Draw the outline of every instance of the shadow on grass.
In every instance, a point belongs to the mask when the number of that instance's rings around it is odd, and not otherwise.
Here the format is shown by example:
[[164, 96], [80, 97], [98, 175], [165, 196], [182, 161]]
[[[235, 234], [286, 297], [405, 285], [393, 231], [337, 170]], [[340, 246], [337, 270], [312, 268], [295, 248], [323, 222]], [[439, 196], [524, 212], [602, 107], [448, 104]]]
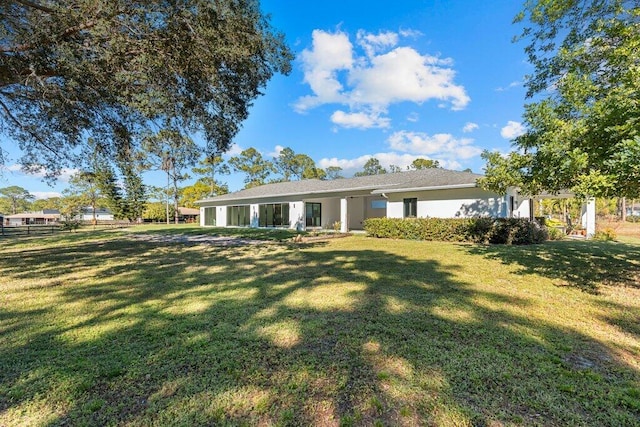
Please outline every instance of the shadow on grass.
[[281, 241], [290, 239], [298, 234], [307, 234], [304, 232], [299, 232], [295, 230], [280, 228], [254, 228], [240, 227], [236, 228], [230, 227], [202, 227], [193, 224], [177, 225], [143, 225], [132, 228], [131, 231], [144, 233], [165, 235], [170, 234], [195, 235], [203, 235], [244, 238], [272, 241]]
[[[634, 401], [640, 379], [640, 373], [614, 356], [603, 344], [576, 332], [529, 318], [529, 300], [481, 290], [457, 278], [457, 267], [430, 260], [419, 260], [385, 250], [379, 240], [374, 247], [348, 251], [330, 247], [291, 247], [278, 244], [230, 248], [163, 244], [125, 240], [69, 241], [65, 249], [41, 247], [1, 254], [0, 272], [9, 284], [1, 291], [8, 303], [0, 308], [0, 326], [4, 342], [0, 350], [0, 424], [121, 424], [144, 425], [263, 424], [306, 425], [437, 424], [445, 422], [484, 425], [496, 421], [505, 423], [622, 425], [637, 422], [640, 408]], [[467, 248], [484, 256], [494, 256], [485, 248]]]
[[625, 286], [640, 288], [640, 245], [633, 245], [616, 242], [588, 241], [570, 241], [564, 240], [537, 245], [517, 246], [493, 245], [485, 245], [463, 246], [471, 254], [480, 255], [486, 258], [498, 260], [505, 264], [517, 266], [516, 274], [531, 275], [535, 274], [557, 280], [558, 285], [573, 287], [592, 294], [598, 294], [600, 285]]

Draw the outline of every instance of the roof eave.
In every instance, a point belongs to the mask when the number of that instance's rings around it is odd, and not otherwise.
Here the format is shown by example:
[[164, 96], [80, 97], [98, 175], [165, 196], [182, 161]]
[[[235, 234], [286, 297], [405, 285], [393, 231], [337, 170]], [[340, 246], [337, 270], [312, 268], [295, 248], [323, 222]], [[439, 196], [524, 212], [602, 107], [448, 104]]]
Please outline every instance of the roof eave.
[[[265, 198], [292, 197], [290, 196], [309, 196], [311, 195], [316, 196], [322, 194], [338, 194], [353, 191], [362, 191], [379, 189], [382, 185], [378, 185], [374, 186], [369, 186], [346, 188], [331, 190], [318, 190], [301, 192], [259, 196], [249, 196], [228, 198], [218, 201], [220, 202], [238, 201]], [[200, 204], [213, 202], [217, 202], [218, 200], [212, 199], [203, 199], [195, 202], [196, 204]], [[389, 186], [393, 186], [390, 183]]]
[[442, 185], [438, 186], [422, 187], [399, 188], [391, 189], [378, 189], [373, 191], [372, 194], [400, 193], [410, 192], [425, 191], [442, 190], [451, 189], [474, 188], [478, 187], [476, 183], [466, 183], [464, 184]]

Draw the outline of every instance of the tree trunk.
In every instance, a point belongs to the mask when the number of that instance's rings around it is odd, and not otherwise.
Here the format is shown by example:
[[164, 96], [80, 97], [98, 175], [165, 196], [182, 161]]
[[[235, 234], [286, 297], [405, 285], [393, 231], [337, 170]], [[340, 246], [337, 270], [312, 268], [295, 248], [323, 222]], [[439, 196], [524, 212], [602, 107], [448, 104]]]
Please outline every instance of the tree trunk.
[[620, 202], [621, 208], [621, 213], [620, 217], [622, 222], [626, 222], [626, 198], [624, 197], [622, 197]]

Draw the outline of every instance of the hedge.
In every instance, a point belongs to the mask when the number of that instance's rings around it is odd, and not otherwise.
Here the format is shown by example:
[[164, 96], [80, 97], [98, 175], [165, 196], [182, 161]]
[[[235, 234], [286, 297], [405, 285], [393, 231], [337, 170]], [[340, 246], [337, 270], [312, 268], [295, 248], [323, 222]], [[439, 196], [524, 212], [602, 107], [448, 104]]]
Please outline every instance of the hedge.
[[536, 222], [521, 218], [494, 218], [482, 217], [480, 218], [415, 218], [408, 219], [394, 218], [372, 218], [365, 220], [364, 225], [365, 230], [370, 236], [382, 238], [462, 242], [491, 243], [520, 245], [540, 243], [548, 239], [547, 229]]

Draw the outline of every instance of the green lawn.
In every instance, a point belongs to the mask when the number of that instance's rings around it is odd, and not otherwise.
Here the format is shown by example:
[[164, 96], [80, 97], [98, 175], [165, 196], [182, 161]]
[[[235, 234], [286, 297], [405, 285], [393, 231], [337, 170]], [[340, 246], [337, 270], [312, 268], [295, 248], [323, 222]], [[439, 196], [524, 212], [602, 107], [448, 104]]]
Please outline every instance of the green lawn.
[[[68, 233], [45, 237], [0, 240], [0, 425], [420, 425], [640, 425], [640, 244], [567, 241], [527, 247], [509, 247], [384, 240], [355, 237], [298, 245], [278, 240], [288, 235], [245, 236], [275, 240], [257, 246], [231, 247], [146, 241], [129, 237], [132, 232], [150, 232], [146, 229]], [[196, 233], [195, 228], [173, 228], [165, 232]]]

